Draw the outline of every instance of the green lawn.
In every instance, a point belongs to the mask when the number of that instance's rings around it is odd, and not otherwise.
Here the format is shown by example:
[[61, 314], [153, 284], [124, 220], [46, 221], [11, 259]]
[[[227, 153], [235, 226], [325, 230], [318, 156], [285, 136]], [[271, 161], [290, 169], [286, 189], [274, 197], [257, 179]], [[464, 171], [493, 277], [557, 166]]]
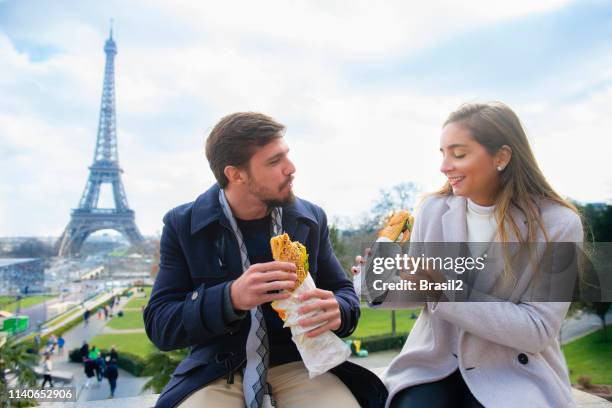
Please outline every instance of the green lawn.
[[114, 316], [107, 325], [109, 328], [121, 330], [122, 329], [133, 329], [144, 328], [143, 315], [141, 311], [125, 311], [123, 316], [121, 318], [115, 314]]
[[148, 295], [147, 298], [140, 297], [132, 298], [125, 306], [125, 308], [142, 308], [142, 307], [147, 305], [149, 299]]
[[0, 296], [0, 307], [1, 309], [4, 305], [9, 304], [15, 301], [15, 296]]
[[[58, 296], [52, 295], [35, 295], [22, 298], [20, 302], [20, 306], [21, 310], [44, 302], [53, 299]], [[14, 313], [16, 312], [17, 304], [14, 297], [3, 296], [0, 300], [0, 304], [5, 301], [12, 297], [11, 303], [7, 303], [3, 305], [0, 309]]]
[[608, 342], [602, 342], [602, 329], [596, 332], [569, 343], [562, 347], [570, 372], [571, 382], [576, 383], [578, 378], [582, 375], [591, 377], [592, 384], [605, 384], [612, 385], [612, 325], [607, 325], [608, 338]]
[[116, 347], [118, 353], [125, 352], [134, 354], [145, 358], [151, 352], [155, 351], [155, 347], [150, 341], [145, 333], [129, 333], [127, 334], [103, 334], [95, 336], [89, 343], [90, 345], [94, 345], [101, 349], [105, 349], [109, 350], [112, 346]]
[[140, 308], [147, 305], [151, 293], [152, 287], [148, 286], [144, 287], [146, 295], [147, 295], [146, 298], [142, 297], [141, 298], [142, 294], [138, 292], [134, 291], [132, 292], [134, 293], [130, 301], [126, 304], [125, 308]]
[[[372, 309], [362, 304], [361, 309], [361, 316], [357, 327], [351, 338], [360, 338], [391, 333], [391, 310]], [[416, 320], [410, 318], [412, 313], [418, 316], [420, 309], [404, 309], [396, 311], [396, 332], [409, 332], [412, 328]]]

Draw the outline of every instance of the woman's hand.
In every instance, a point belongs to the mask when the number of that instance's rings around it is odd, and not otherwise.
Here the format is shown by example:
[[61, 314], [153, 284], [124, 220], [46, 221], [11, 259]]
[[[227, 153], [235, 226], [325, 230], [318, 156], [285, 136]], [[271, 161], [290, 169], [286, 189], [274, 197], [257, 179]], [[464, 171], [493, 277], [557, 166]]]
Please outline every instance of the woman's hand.
[[366, 248], [364, 256], [358, 254], [355, 258], [355, 264], [352, 266], [351, 271], [354, 277], [362, 272], [362, 266], [366, 264], [367, 262], [368, 257], [372, 254], [371, 248]]

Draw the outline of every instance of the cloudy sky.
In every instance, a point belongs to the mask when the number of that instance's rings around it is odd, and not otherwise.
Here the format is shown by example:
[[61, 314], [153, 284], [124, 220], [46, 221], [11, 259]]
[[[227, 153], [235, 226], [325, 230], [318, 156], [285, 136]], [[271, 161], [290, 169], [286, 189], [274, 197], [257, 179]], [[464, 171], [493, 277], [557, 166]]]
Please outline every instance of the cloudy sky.
[[[295, 193], [323, 206], [331, 217], [358, 217], [370, 208], [380, 189], [405, 181], [415, 181], [429, 191], [443, 184], [438, 148], [440, 127], [446, 115], [464, 101], [502, 100], [521, 116], [543, 171], [560, 193], [581, 201], [609, 201], [612, 197], [611, 149], [612, 141], [612, 5], [605, 1], [508, 1], [497, 4], [489, 0], [464, 2], [348, 1], [137, 1], [0, 0], [0, 236], [59, 235], [69, 220], [69, 211], [78, 204], [93, 157], [103, 76], [103, 44], [108, 35], [109, 19], [114, 18], [114, 37], [117, 43], [116, 82], [119, 152], [128, 199], [144, 235], [160, 232], [162, 215], [173, 206], [193, 200], [214, 181], [202, 151], [205, 138], [220, 116], [236, 111], [251, 110], [266, 112], [288, 126], [287, 139], [297, 168]], [[104, 193], [102, 202], [109, 202], [110, 196]]]

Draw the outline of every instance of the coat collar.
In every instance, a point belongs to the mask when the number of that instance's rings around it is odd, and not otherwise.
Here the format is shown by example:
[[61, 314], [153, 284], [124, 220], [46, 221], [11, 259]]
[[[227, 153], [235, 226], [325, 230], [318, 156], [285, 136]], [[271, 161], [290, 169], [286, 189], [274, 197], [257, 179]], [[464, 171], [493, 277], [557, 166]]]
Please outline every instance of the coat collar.
[[442, 221], [443, 237], [445, 242], [465, 242], [467, 239], [467, 223], [466, 219], [467, 201], [465, 198], [452, 195], [449, 195], [446, 200], [448, 208], [442, 217]]
[[[453, 195], [449, 195], [446, 199], [446, 203], [448, 207], [442, 218], [443, 237], [445, 242], [467, 242], [467, 219], [466, 215], [467, 209], [467, 200], [466, 198]], [[511, 206], [510, 211], [523, 237], [527, 237], [527, 222], [523, 213], [515, 206]], [[519, 240], [510, 229], [509, 234], [508, 242], [519, 242]]]
[[[216, 183], [197, 198], [193, 204], [191, 220], [191, 229], [190, 231], [192, 235], [205, 228], [212, 223], [217, 221], [224, 225], [229, 226], [228, 222], [223, 213], [218, 197], [220, 187]], [[304, 201], [296, 197], [295, 202], [289, 205], [283, 206], [283, 227], [291, 236], [296, 227], [298, 219], [304, 219], [314, 224], [318, 224], [316, 216], [310, 208], [306, 205]]]

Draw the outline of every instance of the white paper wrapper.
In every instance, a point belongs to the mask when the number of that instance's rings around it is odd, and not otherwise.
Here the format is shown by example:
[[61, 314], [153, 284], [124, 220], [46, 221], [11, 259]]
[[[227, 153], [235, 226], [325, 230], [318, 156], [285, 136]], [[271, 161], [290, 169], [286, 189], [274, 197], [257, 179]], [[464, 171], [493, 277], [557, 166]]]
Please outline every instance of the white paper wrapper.
[[342, 340], [329, 330], [313, 338], [307, 337], [305, 333], [321, 325], [325, 324], [325, 322], [316, 325], [305, 327], [301, 327], [298, 322], [301, 319], [313, 316], [321, 312], [317, 311], [302, 315], [297, 314], [299, 307], [317, 301], [317, 299], [310, 299], [304, 302], [299, 301], [299, 295], [316, 287], [309, 273], [305, 280], [292, 294], [290, 298], [275, 302], [275, 307], [284, 310], [286, 314], [286, 319], [284, 323], [284, 327], [290, 327], [292, 334], [292, 338], [296, 346], [309, 373], [309, 377], [312, 378], [324, 373], [348, 359], [351, 353], [350, 349]]

